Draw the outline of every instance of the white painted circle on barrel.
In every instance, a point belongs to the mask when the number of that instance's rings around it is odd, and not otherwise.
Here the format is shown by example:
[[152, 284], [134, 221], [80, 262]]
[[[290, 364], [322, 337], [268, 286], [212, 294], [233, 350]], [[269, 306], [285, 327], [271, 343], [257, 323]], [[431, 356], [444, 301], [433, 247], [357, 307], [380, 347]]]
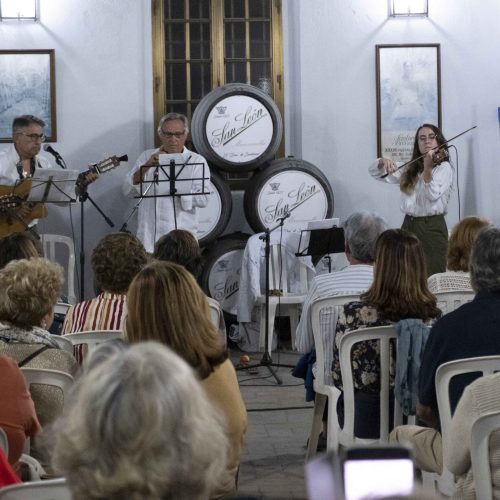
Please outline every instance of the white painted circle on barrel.
[[264, 104], [251, 96], [243, 95], [232, 95], [218, 102], [207, 116], [205, 131], [208, 143], [216, 155], [221, 159], [235, 163], [246, 163], [250, 161], [254, 161], [263, 155], [271, 143], [274, 129], [272, 119], [268, 110]]
[[260, 219], [266, 227], [273, 227], [278, 223], [278, 219], [290, 212], [290, 217], [285, 220], [285, 227], [290, 230], [305, 228], [305, 223], [311, 220], [325, 219], [328, 211], [328, 200], [325, 193], [317, 179], [305, 172], [293, 171], [291, 172], [283, 172], [271, 177], [259, 194], [257, 201], [257, 211]]
[[196, 151], [218, 167], [229, 172], [248, 172], [254, 170], [274, 156], [280, 145], [283, 133], [283, 126], [280, 111], [271, 97], [260, 89], [250, 85], [239, 83], [232, 83], [214, 89], [203, 97], [196, 107], [192, 117], [191, 134]]
[[224, 311], [230, 314], [236, 315], [237, 311], [237, 304], [239, 285], [239, 277], [244, 249], [234, 250], [224, 254], [215, 261], [210, 271], [208, 285], [210, 296], [218, 301]]
[[237, 317], [237, 302], [239, 286], [239, 280], [241, 269], [243, 254], [249, 235], [237, 232], [220, 237], [205, 249], [203, 253], [204, 265], [200, 277], [200, 284], [207, 295], [219, 301], [222, 309], [226, 315]]
[[307, 161], [290, 158], [274, 160], [259, 171], [251, 178], [245, 191], [244, 200], [244, 206], [246, 217], [250, 225], [255, 232], [260, 232], [267, 228], [274, 228], [285, 217], [284, 227], [289, 230], [294, 231], [306, 229], [308, 222], [332, 217], [334, 205], [333, 191], [325, 175], [316, 167]]

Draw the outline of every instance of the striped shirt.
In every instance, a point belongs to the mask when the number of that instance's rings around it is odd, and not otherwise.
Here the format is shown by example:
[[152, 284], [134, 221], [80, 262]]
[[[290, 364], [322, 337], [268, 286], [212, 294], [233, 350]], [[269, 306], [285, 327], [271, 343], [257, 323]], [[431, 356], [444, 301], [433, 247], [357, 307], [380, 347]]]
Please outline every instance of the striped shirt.
[[[315, 299], [340, 295], [351, 295], [363, 293], [371, 286], [373, 279], [373, 266], [365, 264], [355, 264], [333, 273], [316, 276], [312, 282], [303, 305], [300, 321], [296, 333], [296, 349], [302, 353], [308, 353], [315, 348], [312, 328], [312, 324], [309, 312], [311, 306]], [[331, 370], [333, 347], [338, 311], [329, 308], [321, 309], [320, 317], [321, 335], [324, 344], [325, 366], [325, 383], [332, 383]]]
[[[126, 309], [126, 295], [107, 292], [103, 292], [94, 299], [84, 301], [70, 307], [65, 317], [62, 329], [62, 335], [84, 331], [107, 330], [122, 330]], [[75, 351], [75, 356], [81, 364], [81, 345]]]

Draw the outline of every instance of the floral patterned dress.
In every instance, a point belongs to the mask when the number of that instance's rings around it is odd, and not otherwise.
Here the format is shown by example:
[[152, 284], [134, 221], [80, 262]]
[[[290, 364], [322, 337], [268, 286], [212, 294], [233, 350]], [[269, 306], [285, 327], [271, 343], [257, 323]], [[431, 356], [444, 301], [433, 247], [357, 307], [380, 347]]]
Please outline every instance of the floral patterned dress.
[[[339, 351], [340, 341], [344, 334], [355, 329], [389, 325], [393, 323], [379, 318], [376, 309], [360, 301], [355, 301], [346, 304], [340, 309], [336, 328], [332, 368], [333, 381], [336, 387], [343, 391], [340, 367]], [[357, 342], [352, 351], [353, 380], [355, 389], [374, 394], [378, 394], [380, 390], [380, 374], [379, 365], [380, 347], [378, 341]], [[391, 343], [390, 355], [391, 359], [390, 371], [391, 383], [393, 387], [395, 372], [394, 347]]]

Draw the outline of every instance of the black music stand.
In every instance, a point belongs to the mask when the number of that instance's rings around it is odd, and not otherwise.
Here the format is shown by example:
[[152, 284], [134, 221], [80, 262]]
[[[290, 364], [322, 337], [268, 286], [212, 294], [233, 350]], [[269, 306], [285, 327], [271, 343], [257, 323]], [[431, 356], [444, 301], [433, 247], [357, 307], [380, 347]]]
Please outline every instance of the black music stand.
[[[174, 225], [177, 230], [177, 218], [175, 201], [175, 197], [202, 195], [210, 195], [209, 186], [209, 175], [204, 162], [190, 162], [191, 155], [186, 159], [183, 154], [159, 154], [159, 163], [153, 167], [147, 166], [141, 166], [141, 180], [139, 184], [139, 195], [134, 198], [139, 198], [138, 202], [134, 207], [131, 213], [122, 226], [120, 230], [122, 231], [126, 230], [127, 223], [140, 206], [144, 199], [169, 197], [173, 198]], [[197, 192], [192, 192], [191, 186], [194, 181], [201, 181], [201, 191]], [[154, 169], [152, 178], [144, 179], [148, 175], [143, 173], [144, 170], [149, 171], [150, 168]], [[196, 172], [201, 166], [201, 176]], [[153, 194], [148, 193], [154, 185]]]
[[[331, 272], [331, 261], [330, 254], [341, 253], [345, 253], [345, 239], [343, 227], [332, 226], [334, 227], [323, 229], [318, 229], [302, 230], [299, 242], [299, 252], [296, 253], [297, 256], [305, 256], [318, 257], [326, 255], [328, 256], [328, 262], [329, 272]], [[300, 251], [302, 241], [303, 233], [308, 233], [309, 239], [307, 246], [304, 250]]]

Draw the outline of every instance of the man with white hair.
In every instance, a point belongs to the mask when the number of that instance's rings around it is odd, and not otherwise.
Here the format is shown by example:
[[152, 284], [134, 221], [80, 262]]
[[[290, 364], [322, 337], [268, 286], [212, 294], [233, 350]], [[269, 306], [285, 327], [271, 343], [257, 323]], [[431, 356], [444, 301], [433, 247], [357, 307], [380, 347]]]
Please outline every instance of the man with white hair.
[[[306, 298], [304, 302], [300, 321], [296, 333], [296, 346], [299, 352], [308, 353], [315, 347], [309, 310], [315, 299], [339, 295], [350, 295], [363, 293], [369, 288], [373, 280], [373, 265], [375, 253], [375, 246], [378, 236], [387, 229], [386, 221], [377, 214], [365, 211], [352, 213], [343, 223], [345, 242], [345, 253], [350, 265], [339, 271], [315, 277], [311, 284]], [[321, 322], [322, 336], [331, 335], [333, 340], [337, 315], [327, 310], [322, 312]]]
[[[157, 130], [161, 143], [161, 147], [144, 151], [139, 157], [134, 166], [127, 176], [125, 182], [125, 190], [128, 195], [144, 195], [148, 185], [152, 186], [151, 190], [142, 201], [138, 209], [138, 223], [137, 236], [142, 242], [149, 253], [153, 253], [155, 242], [162, 236], [175, 229], [183, 229], [189, 231], [196, 237], [198, 226], [198, 208], [206, 207], [208, 203], [208, 198], [210, 171], [207, 163], [204, 157], [187, 149], [185, 145], [189, 130], [187, 117], [182, 114], [171, 112], [161, 118]], [[175, 162], [193, 166], [191, 176], [192, 180], [190, 188], [192, 195], [176, 196], [164, 196], [169, 187], [164, 175], [158, 180], [158, 170], [161, 154], [179, 155]], [[187, 184], [182, 181], [177, 181], [177, 190], [180, 191], [180, 184]], [[202, 178], [208, 179], [204, 184]]]

